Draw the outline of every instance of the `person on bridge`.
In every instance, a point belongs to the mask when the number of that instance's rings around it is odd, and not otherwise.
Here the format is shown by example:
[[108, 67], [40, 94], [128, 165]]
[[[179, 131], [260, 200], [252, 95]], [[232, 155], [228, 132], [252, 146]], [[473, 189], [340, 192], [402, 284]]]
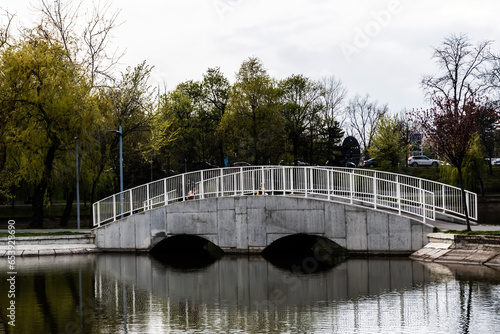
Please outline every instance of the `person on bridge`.
[[265, 193], [265, 184], [263, 183], [261, 183], [261, 187], [260, 185], [258, 192], [257, 193], [257, 195], [267, 195], [269, 194]]
[[196, 189], [195, 188], [191, 188], [193, 189], [190, 189], [186, 198], [187, 200], [191, 200], [195, 198], [196, 193]]

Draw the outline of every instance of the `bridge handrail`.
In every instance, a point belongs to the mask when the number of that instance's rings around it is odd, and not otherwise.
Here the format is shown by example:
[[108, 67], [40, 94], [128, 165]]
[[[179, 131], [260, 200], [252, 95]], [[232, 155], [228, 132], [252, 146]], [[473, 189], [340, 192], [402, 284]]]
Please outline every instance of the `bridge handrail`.
[[[286, 195], [341, 200], [348, 201], [352, 204], [359, 203], [369, 204], [375, 209], [383, 208], [394, 210], [398, 213], [408, 213], [426, 219], [435, 220], [436, 211], [459, 218], [464, 218], [460, 188], [437, 182], [400, 174], [365, 169], [317, 166], [248, 166], [210, 169], [181, 174], [144, 184], [107, 197], [93, 204], [93, 226], [99, 226], [104, 223], [116, 220], [128, 215], [152, 209], [159, 206], [179, 201], [227, 196], [258, 195]], [[471, 220], [477, 220], [477, 194], [467, 191], [466, 202]]]

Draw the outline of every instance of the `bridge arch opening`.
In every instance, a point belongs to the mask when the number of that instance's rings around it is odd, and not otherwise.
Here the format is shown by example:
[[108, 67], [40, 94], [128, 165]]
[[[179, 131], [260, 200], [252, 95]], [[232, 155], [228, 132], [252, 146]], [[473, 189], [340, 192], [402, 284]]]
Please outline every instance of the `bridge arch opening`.
[[261, 254], [264, 258], [274, 265], [278, 267], [296, 272], [309, 273], [313, 273], [331, 269], [345, 260], [348, 256], [348, 251], [336, 243], [327, 238], [321, 236], [304, 234], [301, 233], [288, 236], [278, 239], [265, 248]]
[[206, 239], [198, 236], [184, 234], [182, 235], [177, 235], [165, 238], [152, 247], [149, 252], [156, 260], [172, 267], [181, 269], [192, 269], [205, 267], [215, 262], [223, 256], [224, 254], [223, 250], [213, 243]]

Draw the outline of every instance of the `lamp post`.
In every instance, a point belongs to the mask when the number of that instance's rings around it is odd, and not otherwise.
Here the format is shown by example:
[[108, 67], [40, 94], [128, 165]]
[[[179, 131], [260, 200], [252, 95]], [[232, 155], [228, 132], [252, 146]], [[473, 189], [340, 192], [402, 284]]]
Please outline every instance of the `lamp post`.
[[120, 175], [120, 198], [121, 214], [123, 218], [123, 159], [122, 140], [123, 134], [121, 125], [119, 125], [119, 129], [117, 130], [108, 130], [108, 132], [113, 132], [119, 134], [120, 138], [119, 143], [119, 155]]
[[76, 182], [77, 202], [77, 229], [80, 230], [80, 208], [79, 179], [79, 164], [78, 145], [78, 137], [75, 137], [76, 145], [75, 143], [76, 153]]

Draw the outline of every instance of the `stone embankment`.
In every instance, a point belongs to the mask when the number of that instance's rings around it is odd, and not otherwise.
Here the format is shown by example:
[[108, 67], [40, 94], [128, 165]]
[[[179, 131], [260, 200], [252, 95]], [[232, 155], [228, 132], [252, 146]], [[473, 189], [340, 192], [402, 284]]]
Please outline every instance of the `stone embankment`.
[[429, 242], [425, 247], [413, 253], [410, 258], [414, 260], [429, 262], [444, 263], [475, 264], [494, 266], [500, 266], [500, 236], [447, 234], [443, 233], [428, 233]]
[[14, 250], [16, 256], [30, 256], [53, 255], [86, 254], [100, 251], [94, 243], [94, 236], [90, 233], [75, 234], [73, 235], [40, 236], [22, 237], [16, 237], [14, 240], [15, 243], [9, 243], [9, 238], [0, 238], [0, 257], [10, 255], [12, 254], [7, 252]]

